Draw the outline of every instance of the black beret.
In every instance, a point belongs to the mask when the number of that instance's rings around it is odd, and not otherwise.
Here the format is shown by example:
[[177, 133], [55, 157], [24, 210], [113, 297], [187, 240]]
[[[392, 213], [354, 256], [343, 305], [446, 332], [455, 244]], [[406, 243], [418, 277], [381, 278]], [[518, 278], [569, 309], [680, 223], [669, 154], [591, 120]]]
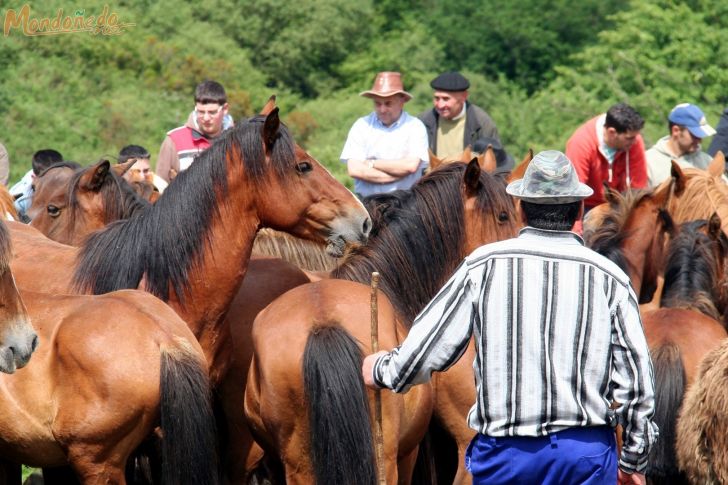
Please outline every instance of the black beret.
[[458, 72], [446, 72], [433, 79], [430, 84], [433, 89], [444, 91], [464, 91], [468, 89], [470, 85], [468, 80]]

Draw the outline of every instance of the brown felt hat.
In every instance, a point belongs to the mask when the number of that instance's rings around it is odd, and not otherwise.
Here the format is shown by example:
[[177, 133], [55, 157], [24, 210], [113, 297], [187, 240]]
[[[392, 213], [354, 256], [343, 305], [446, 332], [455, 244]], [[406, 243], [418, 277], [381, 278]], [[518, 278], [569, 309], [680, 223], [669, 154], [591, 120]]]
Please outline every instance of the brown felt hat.
[[368, 97], [378, 96], [379, 97], [389, 97], [398, 94], [403, 94], [408, 102], [412, 97], [411, 94], [404, 90], [401, 78], [401, 74], [398, 72], [381, 72], [378, 73], [370, 90], [360, 93], [361, 96]]

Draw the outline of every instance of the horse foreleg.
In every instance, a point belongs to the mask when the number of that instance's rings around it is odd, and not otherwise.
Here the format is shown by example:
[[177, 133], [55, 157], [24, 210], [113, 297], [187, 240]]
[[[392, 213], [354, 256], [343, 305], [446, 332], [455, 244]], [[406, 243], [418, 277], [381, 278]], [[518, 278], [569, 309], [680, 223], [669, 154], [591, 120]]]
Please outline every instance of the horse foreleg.
[[474, 349], [472, 341], [465, 353], [458, 362], [445, 372], [440, 374], [436, 374], [433, 381], [435, 394], [434, 414], [446, 432], [455, 440], [457, 448], [457, 469], [453, 484], [461, 484], [466, 485], [472, 483], [472, 478], [465, 466], [465, 455], [468, 447], [476, 432], [467, 425], [467, 417], [470, 409], [475, 401], [475, 389], [473, 376], [472, 363], [474, 359]]
[[0, 460], [0, 484], [5, 485], [20, 485], [22, 477], [22, 471], [21, 466], [22, 465], [3, 460]]

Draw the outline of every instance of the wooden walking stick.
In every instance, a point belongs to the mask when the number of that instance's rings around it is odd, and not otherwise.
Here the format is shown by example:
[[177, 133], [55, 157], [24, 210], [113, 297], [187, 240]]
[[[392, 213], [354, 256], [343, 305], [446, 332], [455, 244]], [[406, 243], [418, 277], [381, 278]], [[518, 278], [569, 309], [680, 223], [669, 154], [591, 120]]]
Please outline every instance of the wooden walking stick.
[[[378, 388], [375, 392], [375, 406], [374, 413], [375, 423], [374, 430], [375, 448], [379, 479], [377, 480], [381, 484], [386, 484], [386, 477], [383, 456], [382, 406], [381, 401], [381, 392]], [[373, 272], [371, 278], [371, 337], [372, 353], [378, 352], [378, 310], [377, 295], [379, 280], [380, 276], [378, 272]]]

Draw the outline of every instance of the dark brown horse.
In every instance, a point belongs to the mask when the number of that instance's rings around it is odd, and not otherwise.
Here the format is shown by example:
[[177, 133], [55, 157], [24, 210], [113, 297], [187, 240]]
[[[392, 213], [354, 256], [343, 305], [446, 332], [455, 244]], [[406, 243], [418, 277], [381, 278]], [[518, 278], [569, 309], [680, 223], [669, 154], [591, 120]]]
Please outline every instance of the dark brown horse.
[[[394, 321], [409, 323], [434, 294], [464, 256], [483, 243], [514, 236], [517, 227], [513, 202], [506, 194], [504, 182], [484, 173], [475, 161], [468, 164], [452, 164], [432, 172], [411, 189], [373, 197], [368, 202], [374, 225], [369, 243], [355, 250], [331, 276], [360, 283], [328, 280], [301, 286], [277, 299], [256, 319], [253, 332], [255, 353], [248, 379], [245, 408], [256, 435], [269, 454], [279, 458], [288, 483], [334, 483], [347, 473], [347, 469], [326, 470], [317, 446], [357, 451], [361, 457], [361, 483], [373, 477], [371, 440], [345, 441], [344, 434], [330, 433], [328, 439], [321, 435], [320, 422], [305, 405], [316, 405], [306, 390], [309, 382], [302, 377], [315, 367], [324, 341], [336, 341], [342, 350], [335, 368], [349, 377], [328, 385], [331, 392], [353, 393], [363, 385], [359, 371], [362, 352], [371, 352], [368, 336], [368, 283], [372, 270], [382, 273], [381, 289], [395, 309], [391, 316], [380, 315], [380, 333], [385, 336], [383, 346], [389, 349], [404, 338], [405, 330]], [[406, 409], [419, 410], [423, 416], [428, 409], [407, 402], [417, 403], [424, 397], [410, 391], [406, 396], [388, 396], [385, 445], [387, 483], [409, 481], [418, 439], [425, 430], [421, 420], [406, 421]], [[440, 396], [436, 395], [435, 412], [443, 425], [459, 442], [469, 442], [475, 432], [467, 429], [466, 415], [475, 398], [470, 355], [462, 358], [438, 383]], [[346, 422], [357, 422], [362, 433], [371, 426], [364, 399], [357, 419], [350, 417]], [[286, 353], [276, 349], [283, 338]], [[341, 411], [331, 410], [331, 416], [342, 417]], [[451, 379], [461, 371], [467, 377]], [[459, 480], [468, 478], [465, 470]]]
[[656, 399], [655, 420], [660, 429], [660, 439], [651, 452], [646, 473], [653, 483], [666, 484], [688, 483], [687, 478], [678, 471], [675, 455], [677, 416], [686, 388], [694, 382], [700, 361], [728, 336], [723, 322], [728, 300], [726, 289], [725, 266], [728, 253], [728, 239], [722, 231], [720, 218], [715, 214], [709, 221], [701, 220], [682, 224], [679, 231], [670, 243], [666, 259], [665, 280], [660, 309], [645, 313], [642, 320], [652, 357], [655, 374]]

